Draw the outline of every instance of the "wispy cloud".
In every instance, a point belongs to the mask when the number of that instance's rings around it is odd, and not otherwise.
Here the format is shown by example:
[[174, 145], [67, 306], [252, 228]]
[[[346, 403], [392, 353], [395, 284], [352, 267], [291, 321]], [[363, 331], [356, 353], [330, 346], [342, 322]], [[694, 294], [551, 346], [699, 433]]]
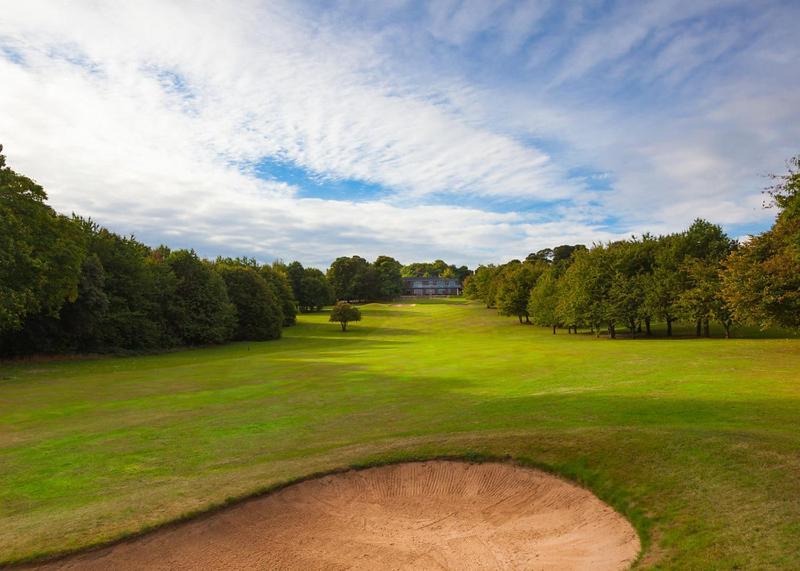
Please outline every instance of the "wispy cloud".
[[[46, 185], [57, 208], [88, 214], [122, 232], [134, 232], [145, 240], [197, 246], [201, 252], [296, 258], [322, 266], [341, 253], [392, 254], [407, 260], [437, 256], [468, 263], [523, 256], [530, 250], [562, 242], [606, 239], [642, 230], [673, 230], [699, 214], [727, 224], [766, 223], [769, 216], [758, 209], [759, 174], [780, 169], [800, 135], [797, 94], [800, 80], [792, 71], [800, 46], [789, 28], [799, 9], [789, 3], [767, 3], [757, 11], [746, 3], [659, 2], [563, 8], [550, 2], [323, 3], [198, 3], [162, 2], [57, 4], [34, 0], [5, 9], [0, 26], [0, 135], [13, 165]], [[255, 165], [286, 165], [303, 176], [287, 178], [288, 169], [266, 173]], [[609, 182], [602, 187], [575, 172], [604, 173]], [[376, 195], [345, 196], [350, 181]], [[302, 185], [315, 180], [313, 194]]]

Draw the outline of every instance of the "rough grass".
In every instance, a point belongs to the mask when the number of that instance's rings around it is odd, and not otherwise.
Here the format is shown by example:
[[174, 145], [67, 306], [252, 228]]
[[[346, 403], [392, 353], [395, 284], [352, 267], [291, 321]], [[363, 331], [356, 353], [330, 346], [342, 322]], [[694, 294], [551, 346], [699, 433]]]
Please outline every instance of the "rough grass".
[[800, 568], [800, 339], [603, 339], [523, 326], [477, 305], [451, 301], [404, 307], [372, 305], [362, 307], [364, 320], [344, 333], [323, 314], [302, 316], [282, 341], [240, 344], [157, 356], [0, 364], [0, 562], [13, 562], [104, 542], [307, 475], [349, 466], [437, 456], [513, 459], [557, 472], [583, 483], [630, 518], [641, 532], [646, 549], [638, 565], [668, 568]]

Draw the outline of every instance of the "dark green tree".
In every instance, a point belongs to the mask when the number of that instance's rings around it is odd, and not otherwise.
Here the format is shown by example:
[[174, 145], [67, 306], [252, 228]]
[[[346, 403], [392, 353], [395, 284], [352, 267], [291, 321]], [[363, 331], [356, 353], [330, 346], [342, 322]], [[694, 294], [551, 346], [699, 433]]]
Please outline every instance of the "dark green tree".
[[330, 314], [329, 321], [339, 323], [343, 332], [346, 331], [348, 322], [361, 321], [361, 313], [358, 308], [344, 301], [338, 301], [332, 309]]
[[722, 296], [737, 320], [757, 324], [763, 328], [776, 325], [800, 330], [800, 154], [789, 161], [787, 174], [772, 177], [777, 181], [768, 191], [771, 201], [768, 205], [780, 209], [776, 219], [770, 230], [754, 237], [735, 252], [725, 261], [722, 276]]
[[558, 282], [555, 269], [549, 268], [543, 272], [530, 292], [527, 309], [531, 320], [534, 324], [547, 327], [551, 327], [555, 336], [559, 321], [557, 310], [558, 302]]
[[301, 311], [308, 312], [319, 311], [325, 306], [335, 302], [334, 297], [333, 290], [323, 272], [316, 268], [305, 268], [300, 287], [301, 292], [300, 303]]
[[176, 338], [187, 344], [211, 344], [222, 343], [230, 339], [236, 326], [236, 309], [230, 301], [223, 278], [215, 271], [209, 263], [197, 257], [194, 251], [178, 250], [170, 254], [167, 262], [176, 276], [175, 302], [171, 308], [170, 325]]
[[280, 338], [284, 319], [280, 304], [273, 289], [257, 269], [249, 266], [229, 264], [223, 262], [216, 264], [215, 268], [224, 280], [228, 296], [236, 311], [236, 326], [233, 336], [234, 340], [260, 341]]
[[76, 300], [83, 261], [86, 255], [83, 235], [71, 220], [57, 213], [45, 204], [46, 194], [43, 188], [27, 177], [18, 174], [7, 166], [0, 145], [0, 334], [21, 329], [27, 316], [40, 313], [56, 317], [64, 302]]
[[388, 256], [379, 256], [372, 265], [378, 277], [378, 299], [389, 300], [399, 297], [402, 293], [403, 284], [401, 274], [402, 264], [393, 258]]
[[260, 273], [270, 287], [279, 303], [283, 317], [283, 326], [290, 326], [296, 324], [297, 307], [297, 303], [294, 292], [287, 273], [278, 265], [265, 265], [260, 267]]
[[548, 263], [543, 261], [510, 263], [498, 274], [498, 282], [496, 298], [496, 303], [499, 315], [516, 316], [520, 323], [530, 323], [528, 311], [528, 303], [531, 291], [535, 285], [539, 277], [548, 268]]

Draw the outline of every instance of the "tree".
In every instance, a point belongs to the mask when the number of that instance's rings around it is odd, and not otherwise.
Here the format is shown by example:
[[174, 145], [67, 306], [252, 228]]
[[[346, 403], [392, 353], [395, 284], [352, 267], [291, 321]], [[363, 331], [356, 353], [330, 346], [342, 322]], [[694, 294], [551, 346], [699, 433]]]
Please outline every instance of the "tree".
[[361, 313], [359, 309], [344, 301], [339, 301], [332, 309], [330, 315], [329, 322], [339, 322], [343, 332], [346, 331], [348, 323], [354, 321], [361, 321]]
[[234, 340], [245, 340], [260, 341], [280, 338], [284, 319], [281, 306], [272, 288], [257, 269], [253, 267], [222, 262], [216, 264], [215, 269], [223, 278], [229, 298], [236, 310], [236, 325], [233, 335]]
[[[685, 234], [683, 241], [684, 256], [680, 268], [685, 285], [679, 296], [679, 306], [686, 317], [695, 320], [697, 337], [702, 334], [709, 335], [709, 322], [713, 313], [712, 309], [717, 291], [708, 291], [709, 279], [706, 269], [712, 268], [715, 276], [723, 261], [733, 251], [735, 244], [722, 230], [720, 226], [712, 224], [702, 219], [696, 219]], [[719, 288], [718, 282], [714, 278], [713, 287]], [[707, 266], [702, 270], [698, 267]]]
[[672, 234], [658, 239], [654, 255], [654, 264], [652, 272], [644, 278], [645, 305], [649, 314], [664, 321], [667, 326], [667, 336], [672, 336], [672, 325], [677, 320], [679, 312], [679, 297], [685, 286], [683, 276], [680, 272], [682, 235]]
[[207, 262], [198, 258], [194, 251], [178, 250], [170, 254], [167, 262], [176, 276], [175, 302], [170, 309], [170, 326], [177, 338], [188, 344], [198, 344], [221, 343], [230, 339], [236, 326], [236, 309], [230, 301], [224, 280]]
[[388, 256], [379, 256], [372, 265], [378, 277], [378, 299], [389, 300], [394, 299], [402, 294], [403, 284], [401, 274], [402, 264], [393, 258]]
[[287, 274], [280, 266], [272, 265], [274, 266], [264, 265], [259, 268], [260, 273], [272, 290], [280, 306], [283, 317], [283, 326], [290, 326], [296, 324], [297, 304], [294, 292]]
[[644, 235], [641, 240], [635, 238], [610, 244], [607, 249], [611, 265], [612, 279], [608, 292], [607, 308], [608, 318], [616, 322], [624, 323], [635, 338], [643, 320], [646, 325], [648, 336], [651, 332], [650, 328], [651, 314], [645, 302], [645, 286], [648, 277], [652, 272], [654, 247], [656, 243], [649, 235]]
[[777, 207], [779, 212], [771, 229], [751, 239], [730, 256], [723, 264], [722, 281], [722, 296], [737, 320], [757, 324], [764, 328], [775, 325], [792, 328], [800, 328], [800, 154], [789, 161], [788, 172], [783, 175], [774, 175], [775, 185], [767, 190], [771, 200], [769, 207]]
[[558, 295], [557, 280], [554, 268], [550, 268], [538, 278], [536, 284], [530, 292], [527, 309], [531, 320], [534, 324], [542, 326], [551, 327], [554, 335], [559, 324], [558, 314], [557, 313]]
[[415, 262], [402, 267], [401, 272], [401, 277], [434, 278], [438, 277], [455, 279], [464, 284], [465, 279], [473, 273], [467, 266], [456, 267], [454, 264], [448, 264], [442, 260], [437, 260], [433, 262]]
[[358, 256], [338, 257], [331, 265], [327, 273], [327, 278], [333, 289], [334, 295], [337, 300], [368, 300], [377, 288], [378, 281], [377, 276], [371, 269], [371, 265], [365, 259]]
[[320, 311], [324, 305], [328, 305], [334, 301], [334, 293], [324, 273], [315, 268], [305, 268], [304, 275], [301, 281], [299, 302], [301, 311], [305, 312]]
[[45, 204], [46, 194], [41, 186], [5, 166], [5, 157], [0, 144], [0, 334], [21, 329], [26, 317], [40, 312], [55, 317], [64, 303], [77, 299], [82, 264], [86, 254], [84, 240], [79, 228], [69, 219], [57, 213]]
[[479, 266], [471, 278], [470, 283], [470, 290], [469, 292], [473, 299], [481, 300], [485, 304], [487, 308], [491, 308], [495, 306], [496, 295], [497, 291], [497, 282], [496, 278], [500, 271], [498, 267], [491, 264], [487, 266]]
[[305, 270], [301, 263], [297, 261], [292, 261], [286, 268], [286, 274], [289, 280], [293, 292], [293, 296], [301, 307], [305, 304], [300, 303], [301, 297], [301, 286], [302, 280], [305, 275]]
[[609, 292], [611, 287], [613, 274], [613, 259], [606, 247], [597, 244], [588, 250], [579, 250], [574, 253], [571, 264], [559, 281], [557, 314], [563, 323], [575, 326], [587, 323], [599, 336], [601, 323], [606, 323], [611, 338], [616, 337], [616, 312], [609, 309]]
[[539, 261], [534, 263], [530, 262], [510, 264], [501, 272], [497, 289], [496, 301], [499, 315], [517, 316], [521, 324], [524, 318], [526, 323], [530, 323], [528, 311], [528, 304], [530, 293], [539, 277], [547, 267], [546, 262]]
[[82, 229], [86, 237], [89, 253], [97, 257], [103, 269], [104, 276], [103, 291], [109, 303], [99, 325], [94, 349], [100, 350], [121, 348], [128, 349], [150, 349], [162, 346], [165, 338], [161, 329], [159, 297], [162, 293], [157, 290], [152, 271], [154, 267], [146, 262], [152, 250], [132, 237], [123, 237], [101, 227], [89, 219], [75, 217], [75, 221]]

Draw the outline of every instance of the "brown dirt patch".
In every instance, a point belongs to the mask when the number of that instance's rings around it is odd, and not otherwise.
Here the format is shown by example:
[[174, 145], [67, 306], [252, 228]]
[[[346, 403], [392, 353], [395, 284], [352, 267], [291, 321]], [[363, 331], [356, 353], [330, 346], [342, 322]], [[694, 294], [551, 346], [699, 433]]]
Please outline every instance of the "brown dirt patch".
[[640, 549], [639, 538], [628, 521], [585, 489], [540, 471], [499, 463], [474, 464], [446, 461], [429, 461], [350, 471], [303, 482], [202, 518], [105, 548], [39, 566], [44, 569], [493, 569], [624, 569], [634, 561]]

